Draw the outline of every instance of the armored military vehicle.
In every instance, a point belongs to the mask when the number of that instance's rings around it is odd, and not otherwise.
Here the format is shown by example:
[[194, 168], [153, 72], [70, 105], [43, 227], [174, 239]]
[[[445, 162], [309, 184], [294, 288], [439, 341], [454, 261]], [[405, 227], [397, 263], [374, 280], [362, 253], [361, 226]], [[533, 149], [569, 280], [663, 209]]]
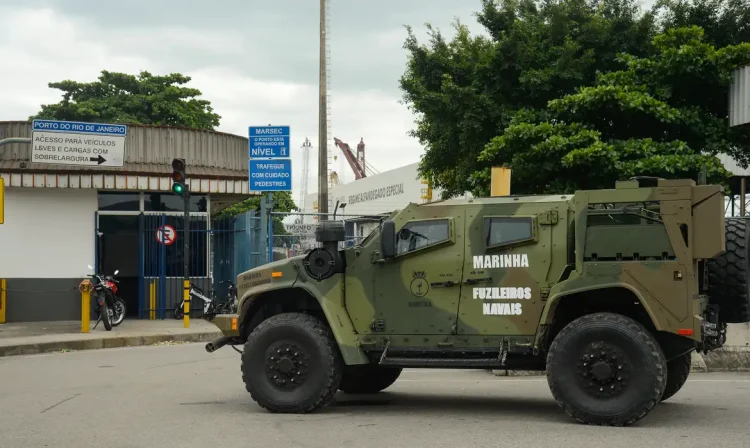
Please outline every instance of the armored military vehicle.
[[313, 412], [330, 402], [336, 393], [377, 393], [395, 382], [404, 367], [545, 370], [551, 392], [563, 410], [582, 423], [627, 426], [646, 416], [657, 404], [678, 392], [689, 376], [691, 352], [713, 350], [725, 344], [726, 323], [750, 321], [747, 261], [748, 239], [745, 220], [724, 218], [724, 196], [721, 186], [699, 185], [690, 180], [667, 180], [643, 177], [615, 183], [612, 189], [578, 191], [571, 195], [517, 196], [450, 200], [410, 205], [390, 215], [357, 246], [340, 249], [345, 229], [340, 221], [322, 221], [316, 229], [317, 248], [307, 254], [267, 264], [238, 275], [239, 313], [214, 319], [224, 336], [206, 345], [209, 353], [225, 345], [242, 345], [241, 372], [247, 390], [258, 404], [270, 412], [301, 413]]

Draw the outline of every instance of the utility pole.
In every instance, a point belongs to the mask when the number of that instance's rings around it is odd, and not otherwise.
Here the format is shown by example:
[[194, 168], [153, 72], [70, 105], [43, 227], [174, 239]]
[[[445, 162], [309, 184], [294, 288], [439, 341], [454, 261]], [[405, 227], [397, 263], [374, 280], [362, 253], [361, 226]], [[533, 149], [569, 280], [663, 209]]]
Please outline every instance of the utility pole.
[[319, 75], [319, 134], [318, 179], [318, 211], [321, 215], [320, 219], [327, 220], [328, 206], [328, 174], [327, 151], [327, 66], [326, 50], [327, 48], [326, 27], [326, 4], [327, 0], [320, 0], [320, 38]]

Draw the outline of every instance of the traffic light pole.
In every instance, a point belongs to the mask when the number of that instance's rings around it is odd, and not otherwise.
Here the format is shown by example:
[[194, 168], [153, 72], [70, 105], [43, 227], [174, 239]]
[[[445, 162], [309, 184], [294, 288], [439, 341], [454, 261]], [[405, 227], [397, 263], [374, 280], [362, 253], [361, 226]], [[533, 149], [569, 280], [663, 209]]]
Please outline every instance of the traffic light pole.
[[173, 179], [172, 191], [181, 197], [184, 203], [183, 232], [183, 259], [184, 263], [183, 270], [183, 311], [184, 327], [189, 329], [190, 313], [190, 274], [189, 270], [190, 252], [189, 242], [190, 224], [190, 211], [189, 206], [190, 190], [186, 175], [187, 171], [185, 159], [179, 158], [172, 159], [172, 181]]
[[190, 253], [189, 240], [190, 218], [189, 189], [186, 189], [183, 197], [184, 201], [183, 237], [183, 257], [184, 261], [183, 270], [183, 289], [184, 311], [184, 328], [189, 328], [190, 322], [190, 277], [189, 267]]

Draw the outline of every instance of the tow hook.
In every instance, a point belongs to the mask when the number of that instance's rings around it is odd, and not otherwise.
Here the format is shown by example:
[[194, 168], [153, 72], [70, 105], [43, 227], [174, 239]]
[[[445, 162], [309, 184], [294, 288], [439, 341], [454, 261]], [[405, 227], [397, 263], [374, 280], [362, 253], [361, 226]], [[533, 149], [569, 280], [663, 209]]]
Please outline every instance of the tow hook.
[[719, 307], [716, 305], [709, 305], [704, 314], [704, 319], [701, 324], [702, 336], [701, 351], [705, 354], [709, 351], [717, 349], [722, 347], [726, 341], [726, 323], [719, 321]]
[[211, 353], [221, 348], [230, 342], [234, 338], [230, 336], [224, 336], [217, 339], [206, 344], [205, 348], [208, 353]]

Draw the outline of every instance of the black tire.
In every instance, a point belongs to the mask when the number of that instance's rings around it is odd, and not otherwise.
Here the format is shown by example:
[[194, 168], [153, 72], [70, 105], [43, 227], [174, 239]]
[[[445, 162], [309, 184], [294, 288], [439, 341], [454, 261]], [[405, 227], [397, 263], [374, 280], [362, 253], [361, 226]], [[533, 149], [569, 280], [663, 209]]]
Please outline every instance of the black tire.
[[719, 320], [726, 323], [743, 323], [750, 322], [750, 270], [748, 270], [748, 250], [750, 250], [750, 232], [747, 232], [747, 218], [726, 218], [725, 222], [726, 244], [726, 251], [707, 262], [709, 275], [708, 282], [708, 290], [710, 302], [719, 306]]
[[175, 306], [174, 313], [175, 319], [179, 320], [184, 318], [184, 308], [182, 304], [180, 303]]
[[339, 389], [344, 392], [352, 394], [377, 393], [391, 386], [399, 377], [402, 371], [401, 368], [384, 367], [368, 365], [356, 366], [345, 366], [342, 379]]
[[661, 400], [664, 401], [670, 398], [678, 392], [686, 382], [690, 372], [691, 366], [691, 353], [687, 353], [667, 362], [667, 378], [665, 390]]
[[108, 304], [107, 306], [106, 300], [102, 305], [100, 309], [101, 317], [101, 319], [105, 328], [108, 332], [112, 330], [112, 324], [110, 320], [109, 311]]
[[123, 299], [118, 297], [115, 302], [116, 308], [118, 305], [121, 309], [122, 317], [121, 319], [117, 319], [117, 318], [112, 322], [112, 326], [115, 327], [119, 326], [124, 320], [127, 314], [127, 307], [126, 303]]
[[324, 407], [332, 401], [342, 379], [343, 363], [335, 340], [330, 329], [324, 322], [310, 315], [298, 313], [285, 313], [270, 317], [257, 326], [248, 337], [241, 359], [243, 381], [253, 400], [266, 410], [276, 413], [309, 413]]
[[644, 326], [632, 319], [619, 314], [607, 313], [594, 313], [578, 318], [564, 327], [554, 339], [547, 355], [547, 379], [552, 395], [567, 414], [581, 423], [608, 426], [628, 426], [643, 418], [659, 403], [665, 388], [667, 372], [667, 364], [663, 352], [655, 339]]

